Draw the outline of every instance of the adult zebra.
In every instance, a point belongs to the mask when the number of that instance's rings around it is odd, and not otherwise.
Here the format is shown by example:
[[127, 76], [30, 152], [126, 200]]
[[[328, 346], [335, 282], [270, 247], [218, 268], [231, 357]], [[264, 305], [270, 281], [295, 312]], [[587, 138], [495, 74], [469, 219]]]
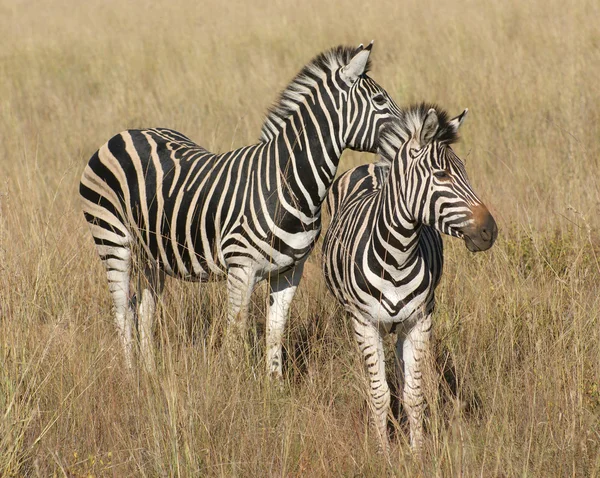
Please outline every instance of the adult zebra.
[[150, 368], [153, 363], [153, 345], [151, 339], [155, 301], [163, 286], [164, 273], [184, 280], [205, 281], [227, 275], [229, 330], [235, 321], [244, 330], [251, 294], [257, 282], [270, 278], [270, 306], [267, 319], [267, 368], [276, 377], [282, 374], [281, 341], [290, 305], [300, 280], [304, 261], [313, 248], [321, 229], [321, 206], [336, 173], [340, 156], [345, 148], [376, 152], [380, 127], [400, 111], [386, 91], [368, 76], [372, 43], [365, 48], [336, 47], [320, 54], [307, 64], [283, 91], [277, 104], [271, 108], [264, 123], [259, 143], [222, 154], [212, 154], [176, 131], [161, 128], [125, 131], [113, 137], [92, 156], [82, 176], [80, 187], [85, 217], [89, 224], [100, 257], [106, 267], [118, 327], [124, 346], [127, 363], [131, 366], [135, 312], [129, 300], [130, 280], [133, 258], [142, 257], [147, 280], [139, 293], [138, 325], [142, 358]]
[[494, 219], [472, 190], [463, 164], [450, 147], [468, 110], [450, 121], [445, 112], [432, 105], [421, 104], [404, 111], [399, 122], [389, 124], [380, 136], [380, 163], [360, 166], [348, 171], [335, 181], [330, 191], [327, 202], [332, 218], [323, 243], [323, 268], [328, 288], [344, 306], [352, 318], [356, 339], [363, 354], [369, 376], [372, 418], [383, 448], [390, 449], [387, 434], [387, 415], [390, 403], [390, 393], [386, 379], [382, 336], [394, 330], [398, 335], [396, 347], [398, 383], [404, 382], [403, 404], [409, 418], [411, 446], [415, 449], [421, 448], [424, 399], [421, 387], [423, 358], [428, 349], [435, 290], [442, 273], [443, 253], [440, 232], [463, 239], [471, 252], [488, 250], [498, 235]]

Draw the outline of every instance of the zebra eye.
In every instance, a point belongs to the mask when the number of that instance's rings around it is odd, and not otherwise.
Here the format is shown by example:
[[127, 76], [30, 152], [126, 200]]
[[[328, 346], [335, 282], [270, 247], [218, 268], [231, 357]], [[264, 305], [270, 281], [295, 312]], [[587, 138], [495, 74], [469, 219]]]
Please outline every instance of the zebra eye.
[[383, 105], [384, 104], [386, 100], [384, 95], [380, 93], [376, 95], [371, 99], [373, 100], [375, 104], [379, 105]]
[[433, 173], [436, 178], [441, 179], [448, 179], [449, 177], [449, 175], [447, 171], [445, 170], [438, 170]]

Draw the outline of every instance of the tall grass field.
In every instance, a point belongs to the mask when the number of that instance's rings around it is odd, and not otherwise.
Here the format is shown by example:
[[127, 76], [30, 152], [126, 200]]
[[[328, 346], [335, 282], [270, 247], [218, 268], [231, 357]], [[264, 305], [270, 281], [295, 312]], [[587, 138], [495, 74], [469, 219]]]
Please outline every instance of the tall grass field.
[[[0, 0], [0, 476], [73, 477], [184, 476], [295, 477], [373, 476], [600, 477], [600, 3], [593, 0], [508, 0], [504, 2], [405, 0], [323, 2], [271, 0], [232, 1]], [[257, 142], [266, 111], [289, 81], [315, 54], [338, 44], [358, 45], [374, 39], [372, 75], [402, 107], [418, 101], [436, 102], [453, 115], [470, 108], [456, 152], [465, 159], [471, 182], [498, 222], [500, 236], [490, 252], [470, 254], [461, 241], [445, 237], [445, 267], [434, 316], [435, 370], [427, 386], [428, 407], [423, 455], [411, 454], [404, 422], [391, 420], [392, 448], [389, 458], [376, 452], [376, 438], [368, 425], [366, 376], [348, 319], [324, 286], [320, 270], [320, 244], [312, 254], [285, 335], [284, 384], [279, 388], [265, 378], [264, 329], [267, 295], [264, 286], [255, 292], [252, 309], [251, 353], [232, 364], [219, 346], [225, 325], [226, 295], [224, 283], [194, 284], [167, 279], [155, 333], [157, 373], [125, 370], [105, 274], [79, 206], [78, 184], [87, 160], [100, 145], [123, 129], [160, 126], [177, 129], [211, 151], [220, 152]], [[346, 151], [339, 171], [373, 160], [375, 156]]]

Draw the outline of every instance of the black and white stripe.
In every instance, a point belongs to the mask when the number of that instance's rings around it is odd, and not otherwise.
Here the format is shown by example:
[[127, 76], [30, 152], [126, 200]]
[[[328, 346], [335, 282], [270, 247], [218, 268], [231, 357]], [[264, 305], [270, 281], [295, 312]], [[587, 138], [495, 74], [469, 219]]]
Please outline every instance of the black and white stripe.
[[380, 138], [380, 163], [356, 167], [334, 181], [327, 200], [332, 217], [323, 245], [323, 268], [328, 288], [345, 307], [352, 319], [358, 344], [364, 357], [370, 381], [371, 405], [375, 427], [384, 449], [389, 447], [386, 428], [390, 394], [386, 380], [382, 336], [394, 330], [398, 335], [396, 350], [399, 383], [403, 383], [403, 404], [409, 418], [411, 445], [417, 450], [422, 444], [422, 422], [425, 403], [421, 387], [423, 358], [428, 349], [435, 290], [442, 274], [443, 252], [440, 232], [462, 238], [471, 252], [490, 248], [498, 235], [494, 219], [472, 190], [463, 164], [450, 147], [468, 110], [451, 120], [436, 106], [421, 104], [403, 112], [399, 121], [389, 123]]
[[270, 279], [270, 305], [267, 323], [267, 367], [274, 375], [281, 375], [281, 340], [290, 305], [300, 279], [304, 263], [321, 231], [321, 206], [336, 173], [340, 156], [345, 148], [376, 152], [380, 128], [400, 111], [384, 90], [367, 75], [371, 45], [365, 48], [337, 47], [322, 53], [306, 65], [282, 93], [278, 102], [270, 111], [263, 126], [260, 142], [222, 154], [210, 153], [176, 131], [161, 128], [125, 131], [113, 137], [92, 156], [82, 176], [80, 188], [84, 211], [100, 256], [106, 267], [118, 326], [124, 344], [128, 364], [132, 359], [132, 340], [135, 312], [129, 302], [132, 263], [138, 257], [145, 264], [147, 282], [137, 296], [141, 352], [148, 365], [152, 364], [152, 344], [150, 339], [156, 296], [162, 289], [164, 273], [184, 280], [205, 281], [227, 276], [230, 324], [236, 323], [243, 331], [251, 294], [257, 282]]

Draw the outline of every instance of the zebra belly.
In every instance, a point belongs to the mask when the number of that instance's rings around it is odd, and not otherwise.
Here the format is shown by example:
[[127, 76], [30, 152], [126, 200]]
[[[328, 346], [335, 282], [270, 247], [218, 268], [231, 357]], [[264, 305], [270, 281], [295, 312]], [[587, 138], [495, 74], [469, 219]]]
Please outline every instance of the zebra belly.
[[[246, 227], [247, 222], [242, 219], [240, 225], [225, 235], [217, 242], [215, 236], [203, 237], [203, 235], [216, 229], [200, 228], [193, 241], [193, 248], [171, 247], [172, 254], [165, 262], [154, 250], [151, 256], [158, 265], [165, 270], [168, 275], [187, 281], [205, 282], [223, 280], [231, 267], [242, 267], [251, 269], [258, 280], [289, 270], [308, 256], [312, 250], [320, 233], [320, 229], [308, 231], [285, 238], [288, 241], [284, 244], [277, 244], [282, 238], [274, 239], [272, 233], [267, 237], [259, 238], [255, 232]], [[180, 245], [182, 241], [173, 241]], [[204, 245], [209, 245], [209, 251]]]
[[247, 220], [242, 220], [241, 233], [233, 233], [224, 237], [222, 243], [222, 255], [224, 263], [229, 267], [241, 264], [252, 269], [259, 280], [289, 270], [308, 256], [314, 247], [320, 233], [320, 222], [315, 225], [315, 229], [303, 230], [301, 226], [296, 228], [297, 232], [293, 233], [294, 229], [287, 224], [286, 232], [280, 228], [276, 231], [270, 231], [265, 234], [259, 234], [256, 228], [251, 228]]
[[145, 256], [150, 259], [169, 275], [187, 281], [205, 281], [221, 280], [226, 276], [227, 270], [233, 267], [249, 268], [259, 280], [290, 269], [309, 255], [320, 234], [320, 220], [313, 225], [314, 229], [306, 230], [306, 225], [286, 224], [286, 229], [269, 230], [265, 231], [248, 222], [249, 213], [243, 214], [238, 218], [233, 220], [227, 231], [223, 231], [222, 216], [216, 217], [216, 208], [207, 201], [199, 202], [192, 217], [171, 214], [169, 201], [165, 201], [164, 215], [160, 229], [160, 237], [153, 231], [147, 233], [143, 224], [138, 225], [137, 236], [140, 248], [145, 250]]

